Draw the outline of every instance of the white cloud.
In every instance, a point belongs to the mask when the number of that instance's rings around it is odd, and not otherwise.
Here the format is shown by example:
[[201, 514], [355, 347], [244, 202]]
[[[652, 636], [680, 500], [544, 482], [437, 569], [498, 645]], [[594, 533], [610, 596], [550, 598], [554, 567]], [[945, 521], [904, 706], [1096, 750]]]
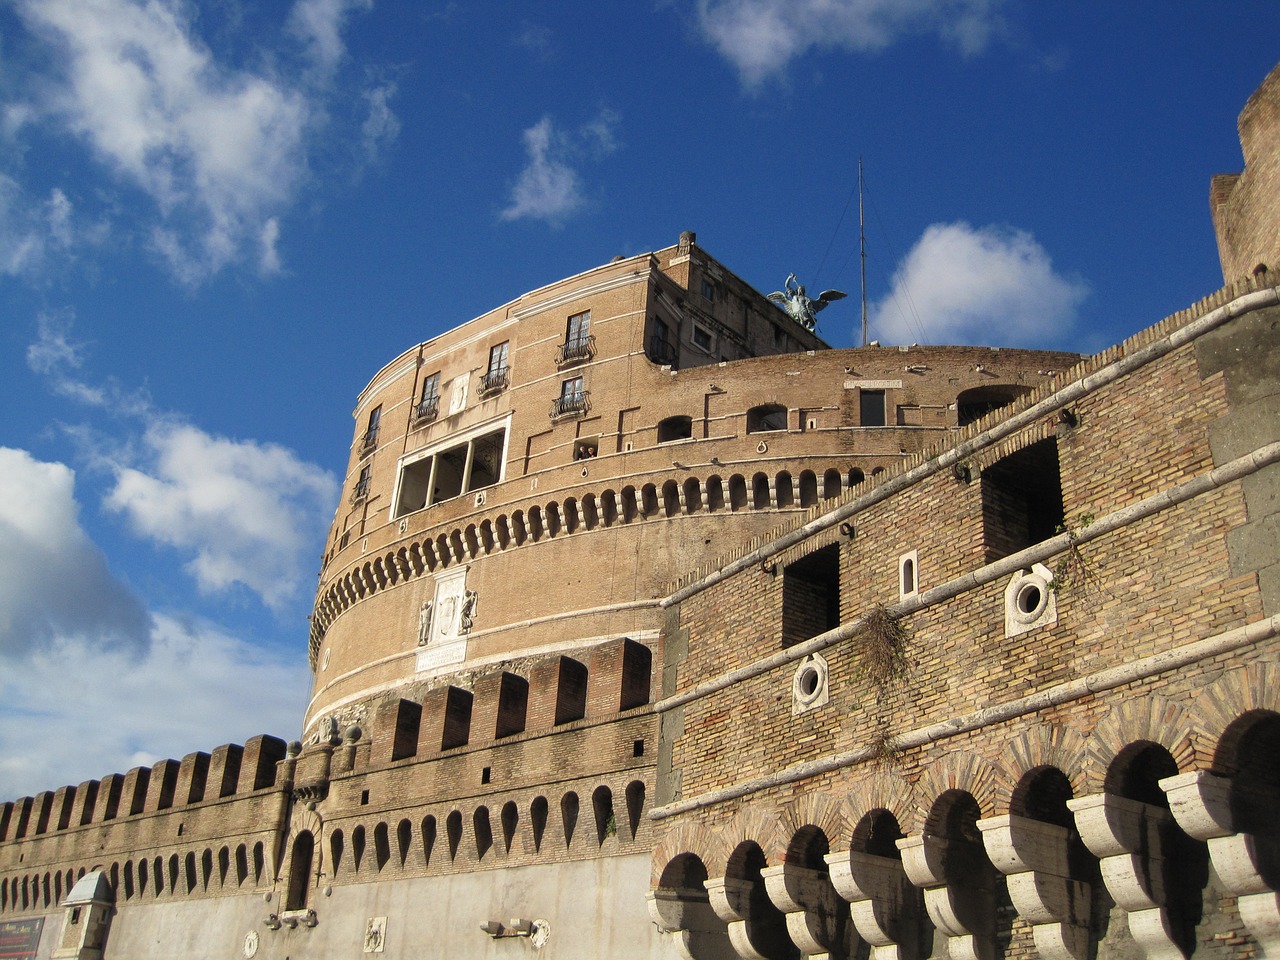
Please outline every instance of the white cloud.
[[401, 127], [400, 120], [392, 110], [390, 104], [391, 99], [395, 97], [398, 88], [395, 83], [389, 82], [370, 87], [363, 93], [368, 109], [361, 131], [361, 140], [365, 163], [374, 163], [386, 148], [395, 142], [399, 135]]
[[22, 450], [0, 448], [0, 656], [21, 658], [42, 651], [58, 638], [89, 642], [102, 649], [132, 648], [136, 650], [146, 642], [148, 626], [145, 609], [131, 591], [110, 572], [105, 558], [80, 526], [74, 490], [75, 473], [62, 463], [38, 461]]
[[342, 30], [349, 12], [370, 9], [373, 0], [300, 0], [294, 6], [290, 15], [290, 27], [304, 42], [314, 63], [325, 72], [332, 71], [345, 56], [345, 46], [342, 39]]
[[908, 34], [936, 34], [966, 55], [981, 53], [1003, 26], [999, 11], [1004, 0], [698, 0], [699, 23], [706, 38], [736, 67], [745, 86], [754, 87], [770, 76], [782, 73], [792, 60], [814, 50], [836, 49], [854, 52], [880, 51]]
[[308, 582], [315, 558], [311, 556], [325, 517], [338, 496], [337, 482], [327, 471], [299, 459], [292, 451], [280, 446], [213, 436], [193, 426], [165, 418], [152, 417], [144, 434], [140, 459], [115, 464], [115, 483], [104, 501], [108, 509], [124, 515], [136, 533], [190, 557], [185, 566], [203, 592], [224, 592], [240, 585], [256, 593], [270, 608], [281, 609]]
[[[173, 0], [138, 3], [127, 0], [26, 0], [18, 8], [28, 28], [53, 44], [58, 75], [50, 81], [40, 104], [44, 112], [88, 143], [95, 155], [118, 177], [141, 189], [153, 201], [160, 223], [152, 233], [152, 245], [182, 282], [194, 285], [238, 258], [244, 245], [253, 243], [271, 214], [288, 202], [305, 171], [304, 137], [310, 108], [304, 93], [270, 77], [220, 65], [187, 20], [188, 7]], [[319, 14], [308, 21], [317, 30], [326, 22]]]
[[874, 336], [889, 343], [992, 344], [1015, 346], [1042, 346], [1062, 342], [1076, 321], [1076, 311], [1090, 290], [1082, 280], [1057, 273], [1046, 251], [1029, 232], [991, 225], [979, 228], [960, 222], [930, 225], [894, 273], [892, 294], [872, 306], [869, 319]]
[[296, 735], [309, 688], [305, 659], [291, 656], [284, 661], [208, 625], [159, 614], [151, 619], [146, 650], [127, 651], [77, 639], [59, 638], [38, 648], [22, 664], [6, 663], [0, 673], [0, 798], [7, 799], [82, 781], [199, 750], [209, 751], [222, 742], [240, 742], [262, 732], [288, 739]]
[[543, 117], [538, 123], [524, 131], [523, 138], [529, 160], [512, 189], [510, 205], [500, 213], [503, 220], [538, 219], [557, 225], [584, 205], [580, 177], [571, 164], [584, 159], [599, 159], [617, 149], [615, 132], [620, 117], [611, 110], [602, 110], [598, 116], [570, 134], [557, 131], [551, 116]]

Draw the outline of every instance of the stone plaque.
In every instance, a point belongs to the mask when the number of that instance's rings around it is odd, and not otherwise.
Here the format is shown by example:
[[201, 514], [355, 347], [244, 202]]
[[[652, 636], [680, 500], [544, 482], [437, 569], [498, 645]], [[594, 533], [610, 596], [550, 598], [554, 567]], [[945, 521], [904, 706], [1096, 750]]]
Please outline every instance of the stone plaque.
[[0, 922], [0, 957], [16, 960], [32, 960], [36, 957], [45, 918], [29, 918]]

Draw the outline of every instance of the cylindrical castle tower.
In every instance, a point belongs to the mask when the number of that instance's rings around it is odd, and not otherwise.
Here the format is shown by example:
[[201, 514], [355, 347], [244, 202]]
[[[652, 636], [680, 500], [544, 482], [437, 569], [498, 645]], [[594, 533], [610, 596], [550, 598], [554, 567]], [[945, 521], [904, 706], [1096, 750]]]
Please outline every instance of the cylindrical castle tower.
[[380, 699], [418, 700], [433, 686], [468, 683], [473, 672], [556, 653], [586, 662], [593, 647], [628, 638], [631, 674], [643, 673], [648, 698], [662, 616], [658, 601], [672, 580], [774, 528], [784, 518], [836, 495], [990, 410], [1009, 402], [1078, 359], [1075, 354], [984, 348], [873, 347], [836, 351], [706, 254], [687, 232], [673, 248], [622, 259], [539, 289], [402, 354], [378, 373], [357, 401], [355, 434], [345, 487], [328, 544], [312, 622], [310, 656], [316, 679], [303, 734], [314, 740], [332, 717], [341, 726], [368, 724]]

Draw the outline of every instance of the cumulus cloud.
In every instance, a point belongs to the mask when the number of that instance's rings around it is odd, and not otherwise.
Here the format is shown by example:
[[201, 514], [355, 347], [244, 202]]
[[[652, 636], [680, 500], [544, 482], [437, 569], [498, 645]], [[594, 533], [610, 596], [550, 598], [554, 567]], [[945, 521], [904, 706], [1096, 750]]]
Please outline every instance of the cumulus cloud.
[[148, 620], [144, 607], [131, 590], [111, 573], [105, 558], [80, 526], [74, 472], [63, 463], [39, 461], [23, 450], [0, 448], [0, 657], [23, 658], [44, 650], [57, 640], [87, 641], [102, 649], [138, 651], [147, 642]]
[[705, 38], [737, 69], [744, 85], [753, 88], [772, 75], [781, 74], [792, 60], [814, 50], [836, 49], [859, 53], [880, 51], [909, 34], [935, 34], [967, 56], [982, 52], [1003, 27], [1000, 10], [1004, 0], [698, 0], [698, 20]]
[[889, 343], [928, 342], [938, 344], [999, 344], [1013, 346], [1045, 346], [1063, 341], [1076, 322], [1077, 308], [1090, 292], [1086, 282], [1055, 272], [1050, 256], [1029, 232], [998, 226], [975, 227], [959, 222], [930, 225], [894, 273], [891, 294], [871, 307], [869, 321], [876, 337]]
[[281, 609], [306, 584], [319, 516], [324, 517], [338, 497], [337, 483], [332, 475], [281, 446], [215, 436], [175, 419], [156, 417], [146, 427], [137, 461], [116, 463], [114, 484], [104, 501], [107, 508], [124, 516], [135, 533], [190, 557], [185, 566], [203, 592], [216, 593], [242, 586], [257, 594], [270, 608]]
[[500, 213], [503, 220], [539, 219], [556, 226], [581, 208], [585, 202], [579, 174], [572, 164], [600, 159], [617, 149], [615, 133], [620, 117], [613, 111], [603, 110], [598, 116], [574, 131], [564, 132], [558, 130], [550, 116], [543, 117], [538, 123], [524, 131], [523, 138], [528, 160], [512, 190], [510, 204]]
[[6, 663], [0, 673], [0, 799], [7, 799], [153, 763], [167, 757], [179, 758], [196, 749], [207, 751], [224, 742], [240, 742], [261, 732], [288, 738], [295, 736], [309, 688], [305, 661], [299, 657], [279, 658], [209, 625], [163, 614], [150, 619], [147, 648], [139, 653], [63, 635], [37, 647], [22, 664]]
[[[323, 86], [345, 54], [342, 32], [350, 13], [369, 8], [371, 0], [298, 0], [287, 26], [302, 43], [313, 69], [306, 78], [290, 81], [265, 70], [254, 71], [220, 62], [198, 33], [192, 6], [177, 0], [94, 0], [21, 0], [16, 6], [25, 26], [54, 52], [25, 102], [7, 105], [4, 126], [12, 135], [57, 127], [82, 141], [116, 179], [140, 190], [152, 203], [144, 215], [146, 241], [181, 283], [196, 286], [229, 264], [248, 259], [266, 272], [274, 272], [280, 214], [292, 201], [306, 174], [309, 137], [315, 130]], [[34, 254], [11, 240], [7, 251], [4, 236], [24, 236], [3, 223], [3, 187], [0, 183], [0, 269], [27, 262]], [[66, 241], [69, 203], [57, 190], [50, 202], [48, 236]], [[269, 231], [273, 241], [264, 256], [262, 240]]]

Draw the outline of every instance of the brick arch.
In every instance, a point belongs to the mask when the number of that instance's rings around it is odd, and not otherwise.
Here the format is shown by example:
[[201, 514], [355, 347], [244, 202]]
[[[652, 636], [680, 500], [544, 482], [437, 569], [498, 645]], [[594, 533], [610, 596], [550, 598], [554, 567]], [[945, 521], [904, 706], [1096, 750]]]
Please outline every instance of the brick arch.
[[1242, 716], [1252, 711], [1263, 710], [1280, 713], [1280, 666], [1270, 664], [1248, 663], [1241, 669], [1223, 675], [1219, 679], [1205, 687], [1197, 701], [1197, 711], [1203, 722], [1198, 731], [1196, 766], [1208, 769], [1213, 765], [1219, 739]]
[[[1026, 775], [1037, 768], [1054, 767], [1061, 771], [1070, 781], [1072, 789], [1077, 796], [1087, 791], [1088, 744], [1077, 730], [1056, 724], [1037, 724], [1005, 742], [1000, 752], [1001, 760], [992, 766], [994, 812], [1001, 813], [1008, 812], [1012, 796]], [[971, 789], [987, 816], [992, 814], [983, 798]]]
[[821, 830], [833, 850], [846, 845], [851, 838], [853, 824], [848, 820], [847, 806], [841, 799], [824, 793], [806, 792], [783, 806], [778, 815], [778, 826], [787, 843], [791, 842], [792, 837], [808, 826], [816, 827]]
[[717, 848], [712, 852], [711, 859], [703, 859], [710, 877], [724, 876], [730, 855], [744, 842], [753, 842], [761, 848], [767, 861], [772, 864], [780, 862], [790, 839], [789, 832], [784, 836], [775, 810], [758, 805], [750, 805], [743, 808], [719, 831]]
[[1112, 705], [1111, 710], [1103, 716], [1091, 732], [1085, 747], [1089, 757], [1088, 792], [1101, 792], [1107, 772], [1114, 760], [1131, 744], [1144, 741], [1158, 744], [1169, 751], [1181, 772], [1190, 769], [1196, 764], [1197, 742], [1206, 739], [1187, 710], [1179, 704], [1159, 696], [1146, 696], [1138, 698], [1126, 698]]
[[900, 776], [886, 770], [877, 770], [869, 777], [859, 780], [845, 797], [845, 815], [851, 831], [868, 814], [876, 810], [888, 810], [901, 826], [911, 819], [916, 805], [916, 787]]
[[937, 800], [950, 790], [960, 790], [971, 794], [986, 817], [996, 813], [996, 773], [988, 761], [969, 752], [949, 752], [946, 756], [924, 768], [917, 783], [917, 791], [909, 817], [899, 819], [904, 835], [923, 834], [928, 819]]

